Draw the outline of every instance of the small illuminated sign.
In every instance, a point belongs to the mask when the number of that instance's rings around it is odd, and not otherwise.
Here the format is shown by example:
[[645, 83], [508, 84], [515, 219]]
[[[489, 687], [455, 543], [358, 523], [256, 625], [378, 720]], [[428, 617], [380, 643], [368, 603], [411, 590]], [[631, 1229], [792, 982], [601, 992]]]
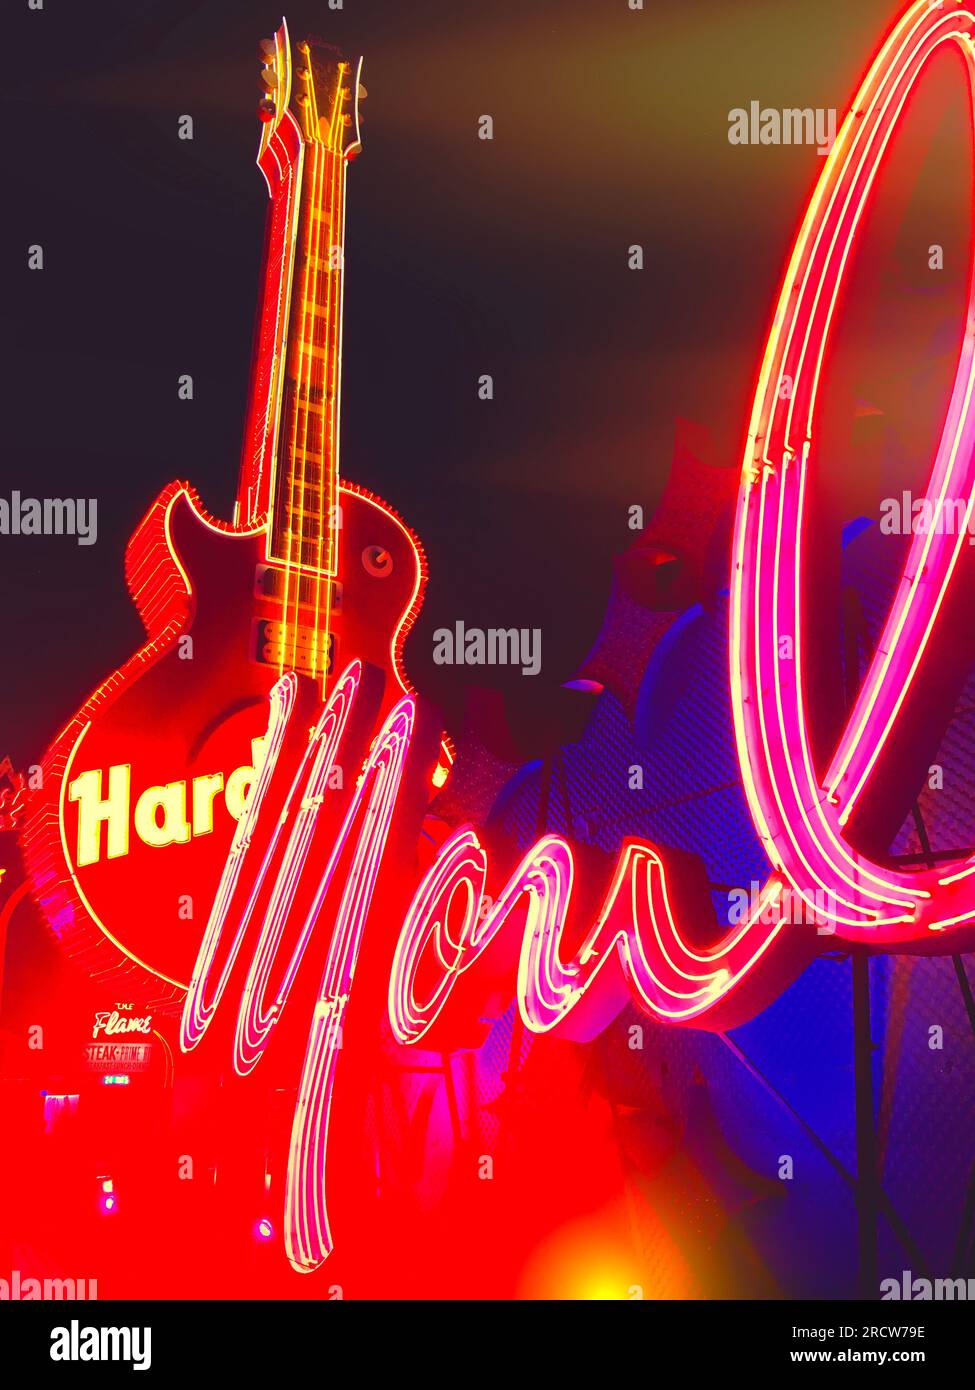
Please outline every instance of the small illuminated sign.
[[120, 1035], [147, 1035], [151, 1033], [152, 1015], [134, 1015], [131, 1003], [117, 1003], [113, 1009], [96, 1011], [92, 1026], [92, 1041], [85, 1045], [85, 1062], [88, 1070], [103, 1073], [102, 1084], [128, 1084], [128, 1073], [147, 1071], [151, 1060], [152, 1044], [148, 1041], [117, 1041]]
[[[147, 1071], [151, 1059], [152, 1049], [151, 1043], [89, 1043], [85, 1049], [86, 1063], [89, 1070], [98, 1072], [119, 1073], [123, 1071], [127, 1073]], [[108, 1077], [106, 1084], [111, 1083]]]
[[121, 1010], [117, 1008], [111, 1011], [101, 1011], [96, 1013], [92, 1033], [93, 1039], [97, 1039], [102, 1032], [108, 1036], [133, 1033], [148, 1034], [151, 1030], [152, 1015], [134, 1016], [126, 1013], [123, 1006]]

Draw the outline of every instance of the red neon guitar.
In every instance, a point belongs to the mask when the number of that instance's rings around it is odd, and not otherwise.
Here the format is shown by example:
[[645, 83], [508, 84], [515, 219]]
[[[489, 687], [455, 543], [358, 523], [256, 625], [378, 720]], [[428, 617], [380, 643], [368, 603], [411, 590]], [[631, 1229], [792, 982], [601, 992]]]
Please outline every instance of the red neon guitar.
[[267, 692], [282, 672], [298, 672], [307, 709], [317, 708], [336, 668], [357, 657], [382, 669], [387, 707], [409, 687], [401, 662], [402, 643], [419, 607], [426, 574], [417, 538], [383, 501], [339, 479], [339, 421], [346, 165], [361, 149], [358, 108], [361, 62], [344, 63], [322, 45], [299, 44], [294, 61], [285, 23], [263, 45], [262, 136], [257, 160], [270, 193], [263, 276], [235, 518], [230, 524], [207, 515], [190, 485], [175, 481], [161, 493], [130, 540], [126, 555], [127, 583], [148, 632], [145, 646], [105, 680], [58, 735], [43, 762], [43, 786], [34, 799], [24, 836], [25, 858], [36, 898], [53, 930], [96, 973], [122, 968], [161, 995], [187, 981], [267, 724]]

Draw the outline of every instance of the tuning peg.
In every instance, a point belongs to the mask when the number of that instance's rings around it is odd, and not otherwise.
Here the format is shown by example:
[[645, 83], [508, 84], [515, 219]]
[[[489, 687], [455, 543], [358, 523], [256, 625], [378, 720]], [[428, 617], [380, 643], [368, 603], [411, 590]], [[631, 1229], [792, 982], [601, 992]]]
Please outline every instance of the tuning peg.
[[366, 87], [362, 83], [358, 83], [358, 98], [361, 102], [366, 99], [368, 95]]
[[269, 122], [274, 119], [276, 109], [273, 101], [266, 97], [258, 103], [257, 113], [260, 120], [264, 122]]
[[260, 78], [267, 89], [272, 90], [277, 88], [278, 82], [277, 75], [274, 69], [269, 67], [262, 68]]
[[265, 64], [269, 64], [274, 62], [276, 58], [276, 45], [273, 39], [261, 39], [259, 46], [259, 55]]

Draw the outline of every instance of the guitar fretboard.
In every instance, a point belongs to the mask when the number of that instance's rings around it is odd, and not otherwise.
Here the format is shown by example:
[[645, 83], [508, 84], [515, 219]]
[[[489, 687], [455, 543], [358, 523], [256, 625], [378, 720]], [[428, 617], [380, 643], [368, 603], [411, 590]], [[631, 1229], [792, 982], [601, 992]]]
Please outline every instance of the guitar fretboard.
[[338, 481], [338, 404], [340, 363], [345, 165], [341, 157], [317, 145], [306, 150], [297, 236], [299, 248], [295, 266], [271, 513], [268, 559], [333, 577], [337, 570], [337, 529], [335, 521]]

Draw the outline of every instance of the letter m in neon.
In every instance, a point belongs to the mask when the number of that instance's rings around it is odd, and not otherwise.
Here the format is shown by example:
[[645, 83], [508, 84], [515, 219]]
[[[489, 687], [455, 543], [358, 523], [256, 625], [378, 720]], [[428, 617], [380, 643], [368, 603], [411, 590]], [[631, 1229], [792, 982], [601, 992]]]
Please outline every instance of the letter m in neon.
[[[328, 787], [329, 777], [344, 739], [363, 671], [357, 661], [336, 682], [301, 756], [296, 774], [282, 793], [279, 769], [296, 710], [298, 679], [288, 673], [272, 688], [265, 756], [237, 826], [195, 964], [181, 1019], [181, 1049], [187, 1053], [199, 1044], [224, 993], [246, 936], [257, 933], [241, 996], [234, 1039], [234, 1068], [243, 1077], [257, 1066], [283, 1010], [341, 860], [345, 874], [309, 1032], [291, 1138], [285, 1200], [285, 1244], [293, 1267], [310, 1272], [326, 1258], [333, 1246], [325, 1200], [325, 1166], [330, 1108], [343, 1024], [363, 934], [400, 787], [414, 726], [415, 705], [407, 695], [392, 708], [374, 739], [325, 864], [310, 897], [302, 879]], [[294, 946], [269, 998], [269, 982], [285, 930], [294, 914], [301, 927], [287, 933]], [[259, 835], [264, 852], [253, 878], [245, 880], [253, 843]]]

